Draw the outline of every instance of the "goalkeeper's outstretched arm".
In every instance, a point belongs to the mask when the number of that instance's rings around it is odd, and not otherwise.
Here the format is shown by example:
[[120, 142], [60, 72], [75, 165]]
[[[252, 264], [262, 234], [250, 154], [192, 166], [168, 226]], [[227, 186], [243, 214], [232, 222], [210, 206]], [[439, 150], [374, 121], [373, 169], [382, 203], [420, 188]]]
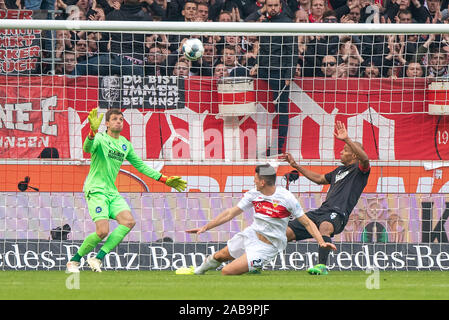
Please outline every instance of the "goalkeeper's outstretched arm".
[[158, 171], [153, 169], [146, 165], [142, 159], [136, 154], [134, 150], [131, 145], [131, 147], [128, 154], [126, 159], [140, 172], [155, 180], [163, 183], [175, 189], [179, 192], [181, 192], [185, 190], [187, 186], [187, 182], [178, 176], [172, 176], [168, 177], [164, 175]]

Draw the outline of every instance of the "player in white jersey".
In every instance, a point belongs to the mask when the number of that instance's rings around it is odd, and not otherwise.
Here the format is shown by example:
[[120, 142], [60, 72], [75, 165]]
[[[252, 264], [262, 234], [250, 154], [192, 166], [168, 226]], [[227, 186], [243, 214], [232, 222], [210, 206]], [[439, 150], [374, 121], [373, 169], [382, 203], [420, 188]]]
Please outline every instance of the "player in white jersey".
[[263, 265], [275, 258], [277, 254], [285, 249], [287, 244], [286, 229], [291, 216], [299, 221], [317, 241], [320, 247], [326, 247], [336, 251], [335, 245], [325, 242], [316, 226], [304, 213], [302, 208], [292, 193], [284, 188], [276, 186], [276, 171], [271, 165], [257, 165], [254, 180], [256, 188], [249, 190], [235, 207], [225, 210], [214, 219], [201, 228], [187, 230], [186, 232], [199, 234], [223, 224], [229, 221], [246, 210], [253, 207], [255, 212], [253, 224], [237, 234], [227, 242], [227, 246], [207, 258], [200, 267], [181, 268], [176, 271], [177, 274], [203, 274], [208, 270], [215, 269], [224, 262], [233, 260], [222, 269], [222, 275], [237, 275], [249, 272], [257, 272], [262, 269]]

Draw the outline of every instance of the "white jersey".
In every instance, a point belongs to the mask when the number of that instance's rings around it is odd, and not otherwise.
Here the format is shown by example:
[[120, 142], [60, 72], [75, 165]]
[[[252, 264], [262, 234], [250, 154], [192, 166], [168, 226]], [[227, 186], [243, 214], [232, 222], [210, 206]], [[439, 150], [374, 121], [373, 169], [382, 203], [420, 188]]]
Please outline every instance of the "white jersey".
[[290, 191], [282, 187], [276, 187], [275, 193], [269, 196], [263, 194], [255, 188], [246, 192], [237, 205], [241, 210], [245, 211], [253, 207], [254, 209], [254, 221], [250, 227], [265, 237], [279, 250], [284, 250], [287, 244], [286, 231], [290, 217], [297, 218], [301, 217], [305, 213], [298, 201]]

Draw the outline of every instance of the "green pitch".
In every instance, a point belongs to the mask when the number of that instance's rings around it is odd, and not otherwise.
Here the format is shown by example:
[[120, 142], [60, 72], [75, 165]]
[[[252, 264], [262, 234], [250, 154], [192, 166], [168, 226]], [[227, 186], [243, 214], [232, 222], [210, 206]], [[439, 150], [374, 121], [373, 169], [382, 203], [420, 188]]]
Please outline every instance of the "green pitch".
[[432, 271], [408, 272], [379, 272], [377, 279], [375, 274], [368, 274], [362, 271], [347, 271], [343, 272], [333, 271], [327, 276], [310, 276], [304, 271], [265, 271], [257, 275], [250, 274], [224, 277], [218, 272], [209, 272], [203, 276], [180, 276], [171, 271], [107, 271], [100, 273], [95, 273], [85, 270], [79, 274], [79, 281], [63, 271], [0, 271], [0, 299], [87, 299], [92, 300], [121, 299], [188, 300], [204, 299], [209, 300], [235, 300], [239, 299], [254, 300], [278, 299], [283, 300], [336, 299], [379, 299], [383, 300], [396, 299], [449, 299], [449, 272]]

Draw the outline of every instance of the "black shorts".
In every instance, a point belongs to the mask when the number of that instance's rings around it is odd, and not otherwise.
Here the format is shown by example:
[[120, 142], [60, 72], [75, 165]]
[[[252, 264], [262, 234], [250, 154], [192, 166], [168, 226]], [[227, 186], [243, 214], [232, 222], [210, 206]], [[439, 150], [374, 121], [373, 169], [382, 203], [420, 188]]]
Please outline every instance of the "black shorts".
[[[318, 208], [317, 210], [311, 211], [305, 213], [316, 225], [319, 229], [320, 224], [325, 221], [329, 222], [334, 226], [334, 231], [331, 235], [331, 237], [342, 232], [347, 222], [343, 215], [332, 211], [320, 211]], [[288, 226], [292, 229], [295, 235], [295, 239], [299, 241], [300, 240], [312, 238], [310, 234], [300, 222], [296, 219], [289, 222]]]

